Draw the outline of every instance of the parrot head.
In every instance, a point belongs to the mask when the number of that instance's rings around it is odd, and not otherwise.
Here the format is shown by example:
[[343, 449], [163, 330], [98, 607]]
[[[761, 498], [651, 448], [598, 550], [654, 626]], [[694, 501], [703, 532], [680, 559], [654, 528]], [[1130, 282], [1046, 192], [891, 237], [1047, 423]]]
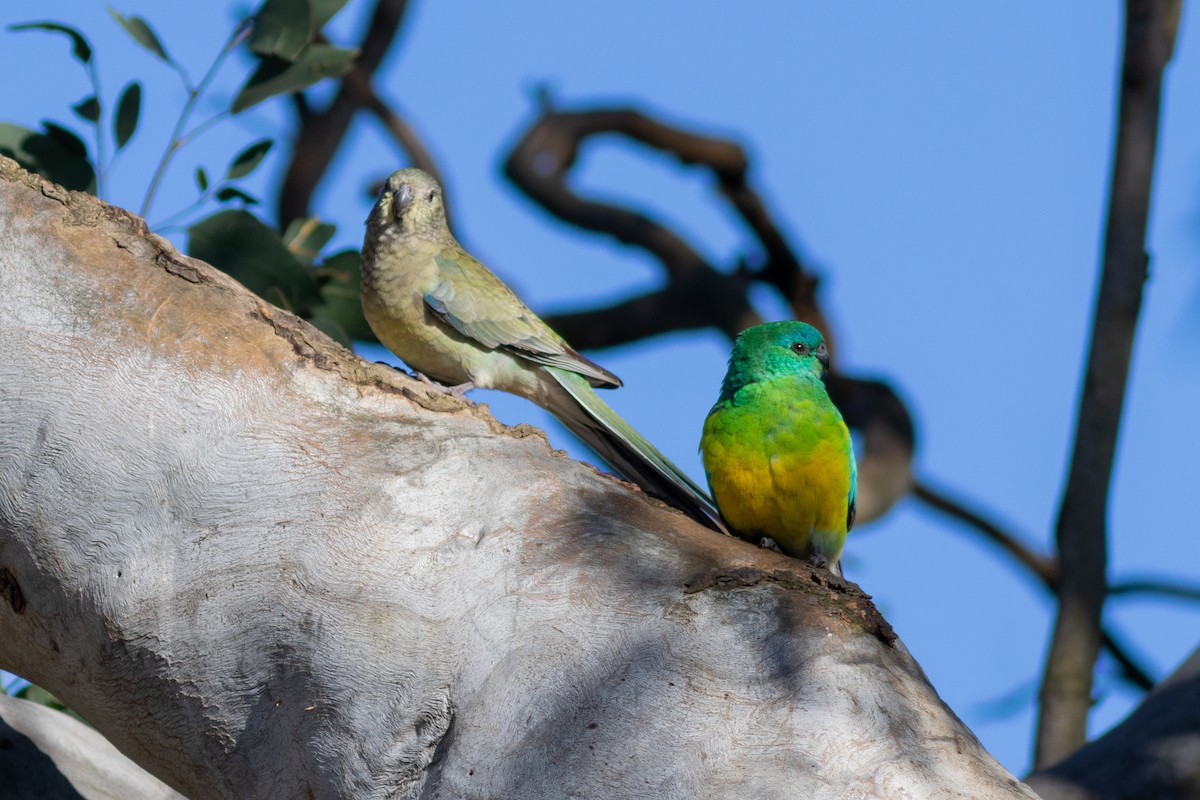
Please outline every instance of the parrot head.
[[747, 329], [737, 337], [729, 361], [729, 366], [722, 389], [722, 396], [731, 395], [747, 384], [784, 377], [803, 377], [823, 382], [828, 372], [829, 356], [822, 334], [812, 326], [796, 320], [761, 324]]
[[367, 220], [368, 228], [384, 228], [395, 224], [403, 234], [437, 233], [445, 231], [447, 227], [441, 187], [433, 177], [418, 168], [405, 168], [390, 174], [381, 193]]

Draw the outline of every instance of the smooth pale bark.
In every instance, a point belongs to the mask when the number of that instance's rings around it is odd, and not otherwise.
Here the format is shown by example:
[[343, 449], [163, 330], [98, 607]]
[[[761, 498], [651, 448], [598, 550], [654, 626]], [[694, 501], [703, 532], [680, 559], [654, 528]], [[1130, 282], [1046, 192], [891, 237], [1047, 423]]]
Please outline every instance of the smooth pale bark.
[[180, 795], [130, 761], [93, 729], [60, 712], [32, 702], [0, 695], [0, 795], [6, 800], [41, 800], [48, 797], [58, 800], [185, 800]]
[[1121, 800], [1125, 798], [1140, 798], [1144, 800], [1200, 800], [1200, 650], [1196, 650], [1173, 674], [1155, 687], [1125, 720], [1101, 737], [1085, 746], [1061, 762], [1031, 776], [1029, 782], [1047, 800]]
[[204, 264], [181, 256], [127, 213], [43, 182], [0, 158], [0, 525], [0, 665], [53, 691], [138, 763], [193, 800], [205, 798], [414, 798], [1035, 797], [992, 759], [945, 705], [864, 594], [799, 562], [713, 533], [618, 481], [556, 454], [532, 428], [512, 428], [382, 366], [367, 364]]

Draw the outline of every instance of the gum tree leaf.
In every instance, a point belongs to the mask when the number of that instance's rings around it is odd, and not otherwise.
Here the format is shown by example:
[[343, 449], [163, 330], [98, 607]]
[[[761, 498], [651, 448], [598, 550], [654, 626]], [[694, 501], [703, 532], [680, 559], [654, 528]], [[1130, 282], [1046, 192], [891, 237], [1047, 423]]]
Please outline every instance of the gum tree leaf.
[[344, 250], [328, 258], [315, 271], [320, 288], [320, 294], [323, 302], [317, 312], [336, 323], [351, 339], [374, 342], [376, 338], [364, 316], [360, 299], [360, 256], [357, 250]]
[[72, 48], [73, 56], [82, 63], [86, 64], [90, 62], [92, 57], [92, 49], [87, 39], [77, 30], [69, 26], [53, 22], [46, 21], [42, 22], [18, 24], [7, 26], [9, 31], [17, 32], [29, 30], [40, 30], [65, 34], [72, 39]]
[[289, 62], [295, 59], [310, 41], [310, 10], [308, 0], [266, 0], [254, 17], [254, 33], [249, 44], [252, 51], [263, 56], [273, 56]]
[[217, 191], [216, 197], [219, 202], [227, 202], [233, 200], [239, 200], [248, 205], [257, 205], [259, 201], [251, 195], [235, 187], [230, 186], [226, 186]]
[[291, 222], [281, 238], [286, 247], [303, 262], [311, 265], [317, 257], [320, 251], [333, 236], [336, 231], [336, 226], [322, 221], [315, 216], [303, 219], [296, 219]]
[[101, 111], [101, 107], [95, 95], [90, 95], [71, 107], [72, 110], [81, 118], [89, 122], [95, 123], [99, 121]]
[[114, 131], [118, 151], [125, 146], [133, 135], [137, 127], [140, 113], [141, 93], [141, 87], [138, 82], [133, 81], [126, 85], [119, 98], [117, 112], [114, 122]]
[[311, 23], [310, 36], [318, 31], [344, 7], [348, 0], [309, 0], [309, 5], [311, 12], [310, 25]]
[[320, 300], [315, 278], [310, 270], [294, 257], [283, 244], [276, 233], [245, 210], [224, 210], [206, 218], [188, 229], [188, 253], [221, 269], [261, 297], [305, 317]]
[[261, 162], [273, 145], [272, 139], [263, 139], [252, 144], [239, 153], [232, 161], [226, 172], [225, 180], [234, 180], [250, 174]]
[[169, 64], [174, 64], [159, 39], [150, 26], [141, 16], [125, 17], [109, 6], [108, 12], [137, 43], [157, 57]]
[[87, 156], [86, 145], [69, 131], [51, 123], [42, 123], [46, 132], [39, 132], [8, 123], [0, 123], [0, 153], [17, 161], [21, 166], [69, 189], [94, 193], [96, 189], [96, 174]]
[[338, 48], [328, 45], [319, 44], [306, 47], [294, 61], [290, 62], [274, 57], [264, 58], [257, 69], [242, 88], [233, 102], [232, 110], [235, 114], [275, 95], [298, 92], [328, 77], [336, 77], [349, 72], [357, 55], [357, 50]]

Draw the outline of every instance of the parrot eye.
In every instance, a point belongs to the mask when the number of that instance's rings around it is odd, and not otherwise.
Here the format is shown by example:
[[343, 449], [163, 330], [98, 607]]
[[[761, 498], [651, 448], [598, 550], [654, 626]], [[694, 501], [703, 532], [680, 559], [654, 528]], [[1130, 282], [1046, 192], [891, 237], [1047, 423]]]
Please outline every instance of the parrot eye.
[[427, 196], [428, 201], [432, 202], [436, 199], [437, 195], [437, 190], [431, 190]]
[[791, 345], [791, 349], [802, 356], [809, 354], [809, 348], [804, 342], [793, 342]]

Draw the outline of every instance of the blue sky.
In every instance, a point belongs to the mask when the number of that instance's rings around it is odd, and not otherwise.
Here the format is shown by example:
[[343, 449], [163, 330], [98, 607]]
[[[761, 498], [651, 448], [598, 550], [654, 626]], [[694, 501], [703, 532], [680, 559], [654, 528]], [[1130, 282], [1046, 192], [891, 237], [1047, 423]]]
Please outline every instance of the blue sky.
[[[759, 3], [443, 3], [415, 0], [401, 40], [377, 78], [377, 87], [422, 135], [440, 161], [462, 240], [540, 312], [607, 302], [658, 285], [661, 273], [645, 255], [549, 219], [502, 180], [499, 167], [511, 144], [533, 118], [532, 88], [544, 82], [562, 106], [638, 105], [671, 121], [739, 139], [752, 155], [754, 180], [794, 243], [824, 276], [821, 294], [845, 371], [890, 379], [910, 404], [920, 433], [917, 475], [972, 501], [1043, 550], [1048, 546], [1067, 462], [1098, 267], [1120, 51], [1119, 2]], [[1200, 439], [1200, 268], [1200, 20], [1186, 11], [1167, 90], [1151, 226], [1152, 263], [1110, 505], [1112, 577], [1161, 576], [1200, 582], [1194, 544], [1198, 506], [1194, 455]], [[1054, 610], [1036, 585], [990, 549], [909, 500], [882, 520], [855, 530], [847, 546], [847, 574], [871, 593], [944, 698], [1006, 766], [1020, 775], [1028, 768], [1036, 687]], [[695, 443], [724, 371], [727, 343], [715, 333], [682, 333], [591, 355], [626, 381], [606, 399], [682, 467], [702, 478]], [[183, 98], [174, 74], [128, 41], [97, 2], [8, 0], [0, 19], [6, 23], [51, 19], [75, 24], [93, 40], [109, 104], [129, 77], [146, 85], [142, 127], [111, 169], [107, 200], [136, 210]], [[575, 184], [583, 191], [629, 203], [666, 219], [717, 263], [730, 265], [753, 243], [715, 199], [706, 176], [616, 141], [595, 141], [585, 150]], [[0, 120], [32, 124], [46, 116], [65, 121], [88, 87], [64, 40], [46, 33], [0, 34]], [[316, 212], [339, 225], [336, 244], [358, 246], [368, 206], [364, 187], [406, 162], [373, 121], [361, 118], [316, 198]], [[286, 130], [286, 109], [277, 101], [215, 128], [180, 154], [149, 217], [152, 225], [188, 204], [197, 162], [216, 173], [250, 140]], [[1199, 641], [1200, 607], [1132, 599], [1110, 609], [1109, 619], [1158, 675], [1182, 660]], [[144, 15], [194, 76], [202, 75], [243, 5], [138, 2], [115, 3], [121, 13]], [[524, 401], [480, 392], [501, 420], [547, 426], [556, 445], [580, 452], [544, 413]], [[1099, 733], [1126, 714], [1134, 700], [1102, 667], [1092, 731]], [[196, 117], [202, 120], [229, 98], [247, 71], [244, 60], [231, 60]], [[366, 5], [354, 0], [332, 28], [334, 39], [351, 42]], [[285, 163], [278, 147], [247, 187], [265, 194]], [[761, 311], [775, 319], [784, 311], [765, 295]]]

